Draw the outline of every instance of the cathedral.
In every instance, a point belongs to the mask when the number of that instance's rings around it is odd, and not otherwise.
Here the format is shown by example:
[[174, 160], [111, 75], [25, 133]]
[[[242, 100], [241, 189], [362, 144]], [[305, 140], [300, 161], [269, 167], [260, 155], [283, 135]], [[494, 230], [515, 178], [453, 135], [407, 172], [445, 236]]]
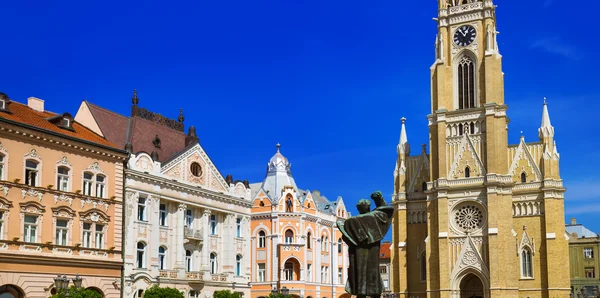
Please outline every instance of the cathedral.
[[504, 297], [569, 297], [568, 238], [565, 233], [564, 214], [564, 186], [559, 174], [559, 157], [547, 105], [544, 100], [538, 141], [528, 142], [522, 136], [518, 144], [509, 145], [507, 109], [504, 100], [502, 61], [497, 42], [495, 5], [492, 0], [438, 0], [438, 10], [435, 61], [431, 68], [431, 112], [428, 116], [430, 149], [428, 154], [425, 144], [418, 154], [411, 154], [403, 118], [394, 179], [394, 205], [397, 209], [393, 223], [393, 245], [391, 251], [393, 291], [397, 297], [407, 298], [440, 297]]

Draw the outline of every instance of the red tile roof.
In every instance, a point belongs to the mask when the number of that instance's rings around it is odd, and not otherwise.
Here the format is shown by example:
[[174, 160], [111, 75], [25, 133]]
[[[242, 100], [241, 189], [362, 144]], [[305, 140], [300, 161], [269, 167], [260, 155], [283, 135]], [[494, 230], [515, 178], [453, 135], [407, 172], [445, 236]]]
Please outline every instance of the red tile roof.
[[7, 108], [11, 113], [0, 112], [0, 117], [8, 120], [38, 128], [81, 140], [94, 143], [101, 145], [119, 149], [115, 144], [95, 133], [86, 127], [74, 121], [72, 123], [73, 131], [62, 128], [51, 122], [47, 119], [60, 115], [47, 111], [41, 112], [33, 109], [26, 105], [15, 101], [11, 101]]
[[[127, 117], [113, 112], [93, 104], [87, 102], [90, 110], [101, 130], [107, 139], [124, 149], [127, 142], [131, 142], [134, 152], [145, 152], [150, 154], [154, 151], [158, 152], [159, 161], [163, 162], [178, 153], [184, 150], [186, 134], [182, 131], [177, 130], [162, 124], [158, 123], [138, 117]], [[160, 148], [155, 148], [153, 142], [157, 134], [161, 142]]]
[[380, 245], [380, 257], [381, 259], [385, 259], [390, 258], [390, 253], [391, 243], [389, 242], [385, 242]]

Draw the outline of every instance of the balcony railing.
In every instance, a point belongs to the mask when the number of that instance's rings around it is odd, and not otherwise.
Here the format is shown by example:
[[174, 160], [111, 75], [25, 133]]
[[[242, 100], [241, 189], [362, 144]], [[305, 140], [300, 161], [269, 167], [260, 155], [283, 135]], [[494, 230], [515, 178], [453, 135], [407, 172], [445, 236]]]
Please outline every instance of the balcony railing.
[[[179, 280], [179, 274], [178, 276], [179, 271], [175, 270], [161, 270], [160, 272], [159, 270], [159, 275], [160, 279]], [[185, 272], [185, 279], [189, 282], [199, 282], [203, 281], [203, 274], [200, 272]]]
[[202, 240], [202, 229], [194, 229], [186, 227], [185, 229], [184, 227], [184, 234], [185, 238], [197, 240]]

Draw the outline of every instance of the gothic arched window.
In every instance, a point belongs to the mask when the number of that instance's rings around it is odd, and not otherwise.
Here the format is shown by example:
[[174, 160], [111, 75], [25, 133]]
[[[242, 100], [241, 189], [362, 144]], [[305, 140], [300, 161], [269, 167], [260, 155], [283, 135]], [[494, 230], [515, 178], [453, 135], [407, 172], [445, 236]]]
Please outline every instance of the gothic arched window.
[[475, 94], [475, 81], [476, 77], [475, 72], [475, 61], [469, 55], [465, 55], [461, 57], [457, 64], [458, 104], [458, 109], [467, 109], [476, 107]]
[[420, 279], [422, 282], [426, 281], [426, 272], [427, 270], [426, 255], [424, 251], [421, 255], [420, 260]]
[[523, 172], [521, 175], [521, 181], [522, 183], [526, 183], [527, 179], [526, 173]]
[[470, 169], [471, 168], [467, 167], [465, 169], [465, 178], [470, 178]]
[[293, 239], [294, 235], [293, 231], [288, 229], [285, 233], [285, 243], [287, 244], [291, 244], [293, 243]]
[[528, 278], [532, 278], [533, 277], [532, 270], [532, 254], [528, 247], [526, 247], [522, 249], [521, 254], [521, 273], [522, 277]]

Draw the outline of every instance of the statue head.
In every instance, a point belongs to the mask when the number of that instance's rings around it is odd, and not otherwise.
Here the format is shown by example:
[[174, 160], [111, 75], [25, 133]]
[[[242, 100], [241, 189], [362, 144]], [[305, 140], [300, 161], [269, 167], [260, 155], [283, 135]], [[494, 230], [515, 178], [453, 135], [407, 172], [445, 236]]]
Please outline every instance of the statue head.
[[370, 212], [370, 207], [371, 203], [369, 200], [365, 199], [360, 199], [357, 204], [357, 208], [360, 214], [364, 214]]

